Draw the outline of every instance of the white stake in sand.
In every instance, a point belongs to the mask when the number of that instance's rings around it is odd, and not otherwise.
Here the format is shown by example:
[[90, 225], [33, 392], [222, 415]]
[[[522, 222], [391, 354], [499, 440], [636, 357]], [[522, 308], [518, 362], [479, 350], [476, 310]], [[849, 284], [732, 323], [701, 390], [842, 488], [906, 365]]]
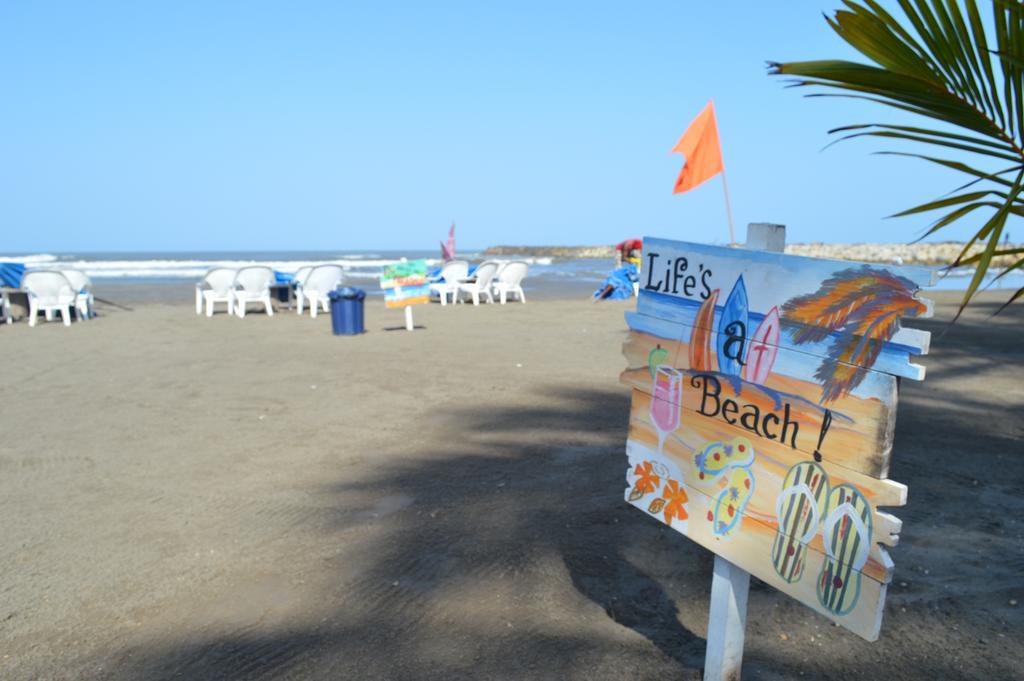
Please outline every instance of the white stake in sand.
[[[705, 681], [739, 681], [742, 664], [750, 574], [716, 553], [715, 558], [710, 604], [704, 676]], [[783, 252], [785, 243], [785, 226], [765, 223], [752, 223], [748, 225], [747, 239], [744, 249]]]

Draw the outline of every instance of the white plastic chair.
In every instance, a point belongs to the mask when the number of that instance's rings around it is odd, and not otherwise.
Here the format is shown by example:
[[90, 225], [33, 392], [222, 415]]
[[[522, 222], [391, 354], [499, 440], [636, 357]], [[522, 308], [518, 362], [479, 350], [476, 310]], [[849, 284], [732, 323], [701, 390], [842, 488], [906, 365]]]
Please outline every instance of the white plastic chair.
[[71, 309], [76, 304], [77, 294], [74, 288], [63, 273], [55, 271], [33, 271], [25, 274], [21, 283], [21, 287], [27, 290], [29, 306], [29, 326], [33, 328], [36, 324], [38, 312], [42, 310], [47, 321], [52, 321], [54, 312], [60, 312], [64, 326], [70, 326]]
[[306, 278], [302, 288], [302, 296], [309, 300], [311, 317], [316, 319], [319, 305], [323, 307], [324, 312], [329, 311], [329, 293], [337, 288], [344, 281], [344, 271], [342, 267], [337, 265], [322, 265], [313, 268]]
[[460, 300], [463, 293], [468, 293], [476, 307], [479, 303], [481, 294], [486, 294], [489, 302], [494, 303], [491, 288], [491, 283], [497, 271], [498, 263], [491, 261], [485, 261], [478, 266], [472, 277], [460, 279], [455, 297], [456, 303]]
[[296, 299], [297, 307], [297, 314], [301, 315], [303, 311], [305, 298], [302, 289], [305, 281], [309, 274], [314, 268], [313, 266], [303, 266], [298, 269], [294, 275], [292, 281], [292, 289]]
[[[510, 261], [505, 261], [503, 262], [497, 262], [497, 269], [494, 277], [492, 280], [492, 290], [495, 285], [501, 278], [502, 274], [504, 270], [508, 265]], [[496, 289], [494, 292], [497, 293]]]
[[235, 276], [233, 292], [235, 312], [241, 319], [245, 316], [247, 303], [264, 303], [267, 316], [273, 316], [273, 311], [270, 288], [277, 280], [273, 270], [269, 267], [263, 266], [247, 266], [239, 269]]
[[228, 315], [233, 312], [235, 270], [231, 268], [220, 267], [209, 270], [201, 281], [196, 284], [195, 309], [197, 315], [201, 313], [205, 302], [206, 317], [212, 317], [215, 303], [225, 302]]
[[521, 286], [522, 281], [528, 273], [529, 267], [527, 263], [522, 261], [514, 261], [506, 264], [501, 270], [493, 285], [493, 292], [499, 295], [501, 304], [505, 305], [508, 294], [513, 294], [518, 297], [521, 303], [526, 303], [525, 295]]
[[64, 269], [63, 273], [76, 292], [76, 298], [75, 307], [78, 318], [82, 320], [89, 319], [93, 316], [94, 298], [91, 288], [92, 282], [88, 275], [80, 270], [72, 269]]
[[458, 289], [459, 280], [467, 278], [469, 267], [469, 262], [461, 260], [453, 260], [444, 264], [438, 276], [442, 281], [438, 281], [430, 284], [431, 293], [438, 293], [442, 306], [446, 305], [448, 296], [451, 295], [453, 303]]

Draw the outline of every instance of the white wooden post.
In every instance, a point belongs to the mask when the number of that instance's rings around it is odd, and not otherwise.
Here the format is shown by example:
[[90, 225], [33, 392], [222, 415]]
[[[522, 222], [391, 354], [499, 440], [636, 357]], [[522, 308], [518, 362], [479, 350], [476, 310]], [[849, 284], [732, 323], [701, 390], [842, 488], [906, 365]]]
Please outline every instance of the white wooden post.
[[716, 554], [714, 564], [704, 676], [704, 681], [739, 681], [742, 663], [750, 574]]
[[[750, 574], [717, 554], [715, 558], [711, 595], [704, 676], [704, 681], [739, 681], [742, 663]], [[748, 227], [745, 249], [784, 252], [785, 226], [765, 223], [750, 223]]]
[[743, 247], [749, 250], [757, 250], [777, 252], [784, 252], [785, 242], [785, 225], [766, 223], [750, 223], [748, 227], [746, 243]]
[[404, 309], [405, 309], [405, 326], [408, 331], [414, 330], [413, 316], [412, 311], [412, 305], [406, 305]]

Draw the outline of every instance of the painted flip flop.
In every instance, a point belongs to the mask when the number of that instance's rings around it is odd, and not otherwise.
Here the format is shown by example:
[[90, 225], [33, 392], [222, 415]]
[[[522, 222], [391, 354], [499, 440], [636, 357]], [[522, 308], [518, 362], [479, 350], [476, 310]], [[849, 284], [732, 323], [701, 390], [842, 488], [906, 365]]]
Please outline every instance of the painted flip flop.
[[822, 528], [825, 559], [817, 587], [819, 602], [828, 610], [839, 615], [845, 615], [853, 611], [859, 597], [861, 582], [861, 571], [868, 559], [872, 534], [872, 508], [865, 498], [853, 485], [843, 484], [832, 489], [828, 496]]
[[697, 472], [698, 480], [703, 483], [710, 483], [715, 481], [727, 470], [737, 467], [747, 467], [753, 462], [754, 454], [754, 449], [750, 441], [744, 437], [738, 437], [729, 442], [709, 442], [702, 447], [694, 457], [694, 466]]
[[728, 475], [728, 485], [716, 496], [712, 518], [712, 528], [715, 535], [722, 538], [730, 537], [740, 525], [743, 512], [754, 491], [754, 477], [748, 467], [739, 467], [731, 470]]
[[778, 575], [788, 583], [798, 582], [802, 576], [806, 560], [807, 545], [817, 532], [819, 520], [824, 510], [824, 504], [829, 493], [828, 473], [816, 462], [802, 462], [791, 467], [784, 480], [783, 490], [776, 499], [776, 512], [779, 528], [772, 547], [772, 561]]
[[693, 469], [696, 484], [701, 487], [724, 486], [716, 493], [709, 491], [705, 492], [712, 497], [710, 509], [707, 513], [707, 519], [712, 525], [713, 534], [721, 538], [729, 538], [740, 527], [743, 512], [754, 491], [755, 478], [751, 469], [755, 453], [753, 446], [746, 437], [738, 437], [728, 442], [715, 441], [706, 443], [693, 456]]

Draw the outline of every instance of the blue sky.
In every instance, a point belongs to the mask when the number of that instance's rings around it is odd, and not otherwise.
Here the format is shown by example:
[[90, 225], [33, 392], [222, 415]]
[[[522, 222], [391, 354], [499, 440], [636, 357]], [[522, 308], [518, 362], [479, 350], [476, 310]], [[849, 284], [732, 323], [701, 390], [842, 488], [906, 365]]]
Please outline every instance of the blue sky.
[[[792, 241], [907, 241], [927, 225], [927, 218], [887, 220], [883, 217], [958, 186], [958, 176], [909, 160], [871, 156], [872, 144], [851, 142], [824, 150], [829, 127], [898, 117], [845, 99], [807, 99], [766, 73], [765, 61], [852, 56], [821, 16], [840, 2], [476, 3], [303, 2], [33, 3], [12, 1], [0, 4], [0, 75], [5, 99], [0, 125], [0, 252], [433, 248], [455, 219], [461, 247], [500, 244], [599, 244], [640, 234], [721, 243], [728, 233], [719, 178], [683, 196], [670, 193], [683, 159], [667, 152], [710, 97], [715, 100], [737, 230], [753, 220], [785, 223]], [[967, 225], [945, 237], [963, 237]]]

